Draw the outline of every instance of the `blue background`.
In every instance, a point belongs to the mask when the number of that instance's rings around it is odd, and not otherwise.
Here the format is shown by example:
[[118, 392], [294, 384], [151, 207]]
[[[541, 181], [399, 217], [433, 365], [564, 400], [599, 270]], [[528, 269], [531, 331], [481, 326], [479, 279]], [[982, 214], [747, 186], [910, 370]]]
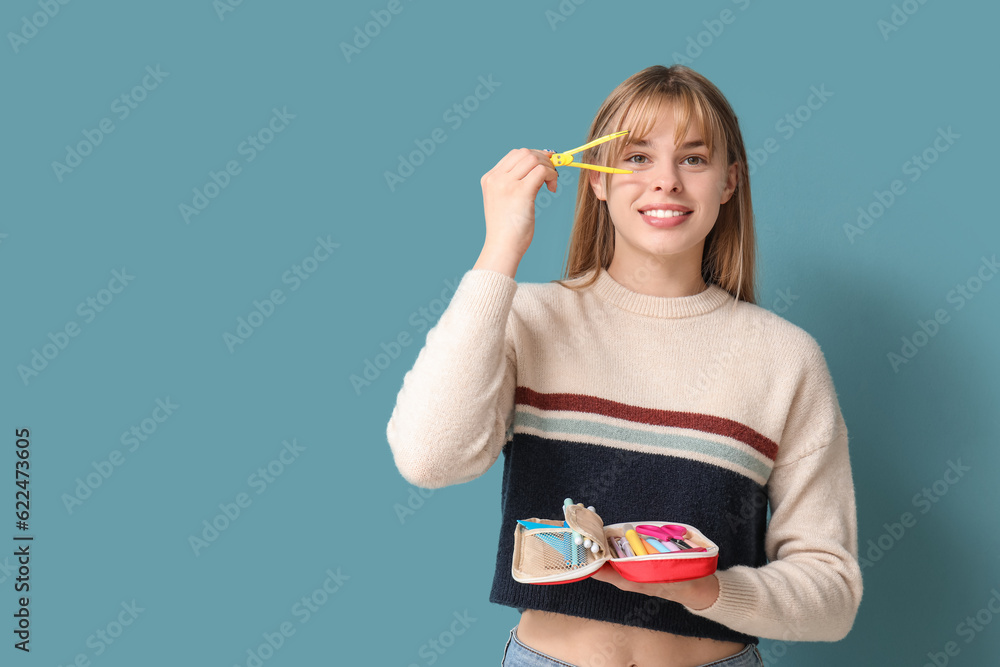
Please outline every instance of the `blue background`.
[[[1000, 621], [960, 635], [959, 624], [980, 612], [1000, 587], [996, 522], [999, 281], [988, 281], [959, 308], [947, 296], [1000, 250], [993, 196], [996, 171], [996, 4], [931, 2], [860, 2], [559, 3], [410, 2], [391, 15], [387, 3], [244, 2], [224, 12], [210, 1], [160, 3], [13, 1], [0, 8], [3, 107], [0, 266], [3, 294], [2, 365], [1, 554], [13, 554], [14, 534], [31, 534], [31, 653], [13, 649], [14, 558], [0, 556], [0, 664], [69, 665], [81, 654], [94, 665], [240, 664], [285, 623], [294, 630], [263, 664], [497, 665], [517, 611], [488, 603], [499, 520], [500, 465], [473, 482], [419, 494], [396, 471], [384, 432], [397, 392], [451, 288], [476, 261], [485, 232], [480, 177], [513, 147], [565, 149], [581, 144], [600, 102], [620, 81], [651, 64], [686, 63], [713, 81], [733, 103], [751, 151], [773, 136], [779, 148], [753, 174], [762, 304], [811, 332], [826, 353], [850, 433], [866, 587], [854, 631], [839, 644], [761, 642], [769, 665], [923, 664], [953, 640], [959, 650], [950, 665], [990, 665], [1000, 649]], [[578, 170], [562, 169], [557, 197], [540, 196], [534, 241], [518, 271], [518, 282], [541, 282], [561, 276]], [[14, 430], [31, 429], [31, 516], [27, 533], [14, 529]], [[224, 336], [277, 288], [284, 298], [244, 342], [227, 346]], [[851, 240], [845, 230], [897, 178], [907, 187], [869, 228]], [[949, 128], [960, 137], [914, 182], [903, 166]], [[440, 127], [447, 139], [391, 188], [385, 176]], [[888, 362], [939, 308], [950, 317], [902, 366]], [[805, 104], [814, 86], [833, 93], [790, 137], [776, 125]], [[240, 168], [195, 216], [180, 212], [232, 159]], [[70, 172], [52, 166], [95, 131], [106, 117], [114, 126]], [[20, 372], [71, 322], [80, 328], [34, 375]], [[462, 557], [444, 559], [435, 547], [444, 525], [463, 527]], [[403, 332], [410, 338], [367, 385], [351, 384]], [[114, 101], [142, 84], [148, 67], [162, 72], [123, 119]], [[483, 77], [496, 85], [458, 124], [447, 111], [473, 94]], [[145, 420], [149, 435], [133, 452], [120, 438]], [[231, 522], [218, 517], [242, 492], [250, 501]], [[133, 603], [143, 611], [125, 628], [116, 626], [122, 607]], [[213, 521], [224, 528], [198, 549], [190, 543]], [[112, 297], [90, 322], [77, 304]], [[939, 480], [954, 461], [969, 468], [953, 485]], [[252, 159], [239, 147], [253, 135], [268, 143]], [[906, 511], [917, 522], [896, 539], [890, 529]], [[122, 270], [135, 277], [116, 293], [102, 292]], [[278, 133], [266, 132], [276, 109], [292, 116]], [[158, 399], [178, 406], [161, 422], [153, 421]], [[311, 264], [319, 238], [340, 246]], [[295, 610], [303, 597], [324, 601], [306, 617]], [[328, 569], [339, 576], [339, 589], [320, 595]], [[475, 620], [448, 641], [455, 614]], [[919, 504], [919, 494], [937, 482], [938, 501]], [[296, 264], [313, 270], [304, 281], [287, 280]], [[285, 440], [302, 448], [277, 465]], [[898, 30], [882, 34], [896, 7]], [[264, 485], [256, 470], [281, 470]]]

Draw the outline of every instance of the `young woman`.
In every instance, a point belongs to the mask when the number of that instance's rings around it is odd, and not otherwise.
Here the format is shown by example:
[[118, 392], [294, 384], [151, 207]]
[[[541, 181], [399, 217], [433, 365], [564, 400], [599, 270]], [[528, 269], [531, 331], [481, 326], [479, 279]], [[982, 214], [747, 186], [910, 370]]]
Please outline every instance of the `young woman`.
[[[396, 465], [406, 480], [428, 489], [466, 482], [485, 473], [503, 452], [502, 518], [490, 601], [521, 610], [520, 621], [510, 632], [502, 664], [648, 667], [739, 667], [762, 664], [756, 646], [761, 637], [799, 641], [837, 641], [850, 632], [863, 592], [857, 557], [856, 514], [847, 432], [824, 356], [814, 338], [802, 329], [755, 304], [753, 215], [745, 150], [736, 116], [719, 89], [691, 68], [651, 66], [622, 82], [600, 106], [587, 141], [625, 129], [630, 133], [582, 152], [577, 161], [631, 170], [628, 174], [581, 171], [565, 279], [548, 283], [515, 283], [516, 270], [534, 235], [534, 200], [543, 183], [555, 192], [558, 177], [546, 150], [513, 149], [482, 177], [487, 237], [478, 261], [463, 279], [404, 380], [386, 431]], [[717, 573], [690, 582], [638, 585], [606, 566], [583, 581], [559, 585], [520, 584], [510, 576], [516, 519], [557, 518], [566, 497], [594, 507], [605, 523], [671, 521], [694, 525], [720, 547]]]

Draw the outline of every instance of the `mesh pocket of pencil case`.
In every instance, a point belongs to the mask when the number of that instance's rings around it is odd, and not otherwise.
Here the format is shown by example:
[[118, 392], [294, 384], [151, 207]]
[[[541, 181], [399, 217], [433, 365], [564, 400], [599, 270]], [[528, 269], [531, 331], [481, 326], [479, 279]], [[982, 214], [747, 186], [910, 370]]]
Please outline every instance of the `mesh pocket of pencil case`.
[[[523, 583], [535, 583], [542, 584], [567, 583], [589, 577], [604, 563], [607, 545], [600, 546], [597, 553], [581, 544], [576, 544], [574, 530], [557, 521], [531, 518], [532, 523], [551, 524], [552, 528], [526, 528], [519, 524], [515, 530], [514, 558], [512, 568], [512, 575], [514, 579]], [[593, 534], [580, 533], [595, 542]]]
[[[662, 552], [620, 557], [609, 544], [610, 539], [624, 535], [626, 524], [621, 523], [605, 526], [599, 515], [579, 504], [566, 506], [566, 527], [559, 520], [529, 519], [533, 523], [550, 524], [552, 528], [526, 528], [520, 524], [515, 527], [512, 577], [518, 582], [536, 584], [560, 584], [578, 581], [587, 578], [608, 563], [625, 578], [636, 582], [659, 583], [682, 581], [708, 576], [716, 571], [719, 549], [715, 544], [693, 526], [675, 522], [653, 521], [637, 521], [631, 523], [661, 526], [668, 524], [685, 528], [685, 540], [701, 548], [697, 550]], [[574, 531], [594, 545], [593, 550], [574, 543]]]

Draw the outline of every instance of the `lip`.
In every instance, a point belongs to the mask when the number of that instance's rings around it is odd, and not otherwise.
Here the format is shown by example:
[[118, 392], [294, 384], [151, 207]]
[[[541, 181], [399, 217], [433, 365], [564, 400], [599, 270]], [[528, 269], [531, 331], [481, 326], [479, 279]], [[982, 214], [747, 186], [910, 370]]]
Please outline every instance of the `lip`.
[[668, 210], [689, 212], [691, 209], [683, 206], [672, 204], [668, 204], [655, 204], [643, 206], [639, 209], [640, 213], [643, 213], [650, 210]]
[[[692, 211], [683, 206], [668, 204], [650, 205], [640, 209], [640, 214], [644, 222], [654, 227], [661, 228], [670, 228], [675, 227], [690, 219]], [[661, 218], [648, 215], [644, 212], [650, 210], [661, 210], [684, 211], [687, 215], [675, 216]]]

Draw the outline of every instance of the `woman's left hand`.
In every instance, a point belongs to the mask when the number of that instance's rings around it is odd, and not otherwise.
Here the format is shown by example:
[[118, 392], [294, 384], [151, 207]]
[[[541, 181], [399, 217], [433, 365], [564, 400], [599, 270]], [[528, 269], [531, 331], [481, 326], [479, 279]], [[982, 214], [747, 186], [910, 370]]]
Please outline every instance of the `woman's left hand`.
[[666, 599], [680, 603], [694, 610], [702, 610], [714, 604], [719, 594], [719, 585], [718, 578], [713, 574], [696, 579], [681, 582], [667, 583], [644, 583], [636, 582], [626, 579], [613, 568], [609, 562], [590, 577], [599, 581], [606, 582], [624, 590]]

